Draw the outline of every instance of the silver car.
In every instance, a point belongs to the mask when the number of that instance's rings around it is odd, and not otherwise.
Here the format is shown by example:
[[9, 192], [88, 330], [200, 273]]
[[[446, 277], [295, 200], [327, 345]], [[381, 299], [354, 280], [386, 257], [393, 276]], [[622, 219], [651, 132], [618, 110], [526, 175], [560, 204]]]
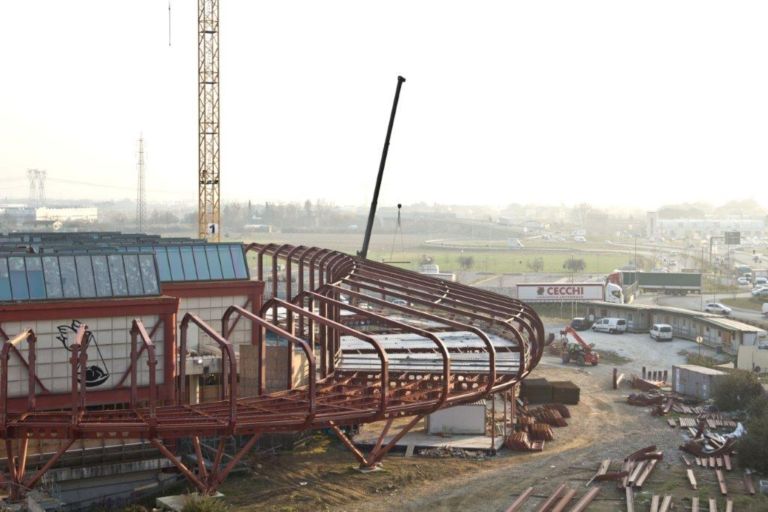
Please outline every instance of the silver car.
[[727, 316], [731, 314], [733, 309], [720, 303], [709, 303], [704, 306], [704, 311], [710, 313], [721, 314]]

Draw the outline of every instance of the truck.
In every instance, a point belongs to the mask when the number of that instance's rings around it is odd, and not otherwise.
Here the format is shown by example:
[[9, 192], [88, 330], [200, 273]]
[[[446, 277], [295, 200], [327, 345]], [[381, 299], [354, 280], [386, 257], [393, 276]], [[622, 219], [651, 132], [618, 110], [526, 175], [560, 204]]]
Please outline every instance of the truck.
[[670, 295], [685, 295], [689, 293], [696, 293], [700, 294], [702, 291], [702, 274], [699, 272], [647, 272], [625, 271], [615, 271], [608, 276], [609, 282], [625, 287], [637, 286], [642, 292], [651, 292], [662, 293]]
[[557, 282], [553, 283], [517, 284], [517, 298], [527, 302], [557, 302], [580, 301], [601, 301], [620, 304], [625, 302], [622, 287], [610, 282], [570, 283]]

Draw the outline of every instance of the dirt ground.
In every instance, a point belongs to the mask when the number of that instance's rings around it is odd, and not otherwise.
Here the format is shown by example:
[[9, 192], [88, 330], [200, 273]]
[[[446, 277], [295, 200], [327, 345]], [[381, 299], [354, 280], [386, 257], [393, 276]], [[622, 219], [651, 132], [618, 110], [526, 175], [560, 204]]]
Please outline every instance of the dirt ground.
[[[384, 511], [504, 511], [525, 488], [532, 486], [536, 489], [525, 510], [533, 510], [562, 482], [577, 490], [576, 500], [587, 491], [586, 485], [603, 459], [613, 458], [612, 470], [619, 470], [621, 458], [640, 448], [655, 444], [665, 455], [635, 499], [636, 510], [648, 510], [652, 494], [671, 494], [676, 511], [690, 509], [690, 496], [699, 496], [703, 511], [710, 497], [717, 498], [719, 509], [724, 511], [725, 499], [720, 494], [713, 469], [694, 468], [700, 490], [690, 490], [678, 449], [683, 433], [668, 426], [665, 419], [651, 416], [647, 408], [629, 406], [624, 402], [629, 389], [611, 390], [610, 377], [614, 363], [592, 367], [562, 366], [556, 357], [546, 355], [532, 376], [572, 381], [581, 387], [581, 403], [570, 407], [572, 415], [568, 427], [555, 429], [556, 440], [547, 443], [542, 453], [528, 454], [502, 450], [499, 455], [481, 460], [450, 458], [438, 459], [392, 454], [385, 458], [382, 471], [364, 474], [356, 471], [354, 458], [333, 438], [320, 434], [304, 449], [288, 454], [254, 458], [250, 475], [230, 478], [222, 489], [234, 511], [347, 511], [371, 512]], [[633, 343], [632, 350], [622, 351], [637, 358], [618, 367], [625, 373], [639, 373], [643, 364], [660, 362], [659, 352], [671, 352], [680, 348], [670, 346], [660, 349], [658, 344], [640, 335], [626, 338], [623, 343]], [[728, 489], [737, 511], [768, 511], [768, 498], [746, 496], [741, 479], [741, 469], [726, 473]], [[624, 494], [611, 482], [606, 482], [589, 510], [600, 511], [625, 510]], [[622, 343], [620, 335], [602, 343], [606, 346]], [[651, 364], [648, 369], [665, 369]]]

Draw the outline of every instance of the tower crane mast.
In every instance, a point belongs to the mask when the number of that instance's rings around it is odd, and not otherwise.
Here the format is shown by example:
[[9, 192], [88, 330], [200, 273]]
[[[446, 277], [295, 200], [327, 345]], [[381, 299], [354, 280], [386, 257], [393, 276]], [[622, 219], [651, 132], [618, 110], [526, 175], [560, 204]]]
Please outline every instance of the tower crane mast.
[[198, 131], [199, 135], [198, 156], [198, 181], [199, 185], [198, 216], [198, 234], [200, 238], [215, 241], [220, 241], [220, 158], [219, 125], [220, 121], [219, 108], [219, 0], [198, 0]]

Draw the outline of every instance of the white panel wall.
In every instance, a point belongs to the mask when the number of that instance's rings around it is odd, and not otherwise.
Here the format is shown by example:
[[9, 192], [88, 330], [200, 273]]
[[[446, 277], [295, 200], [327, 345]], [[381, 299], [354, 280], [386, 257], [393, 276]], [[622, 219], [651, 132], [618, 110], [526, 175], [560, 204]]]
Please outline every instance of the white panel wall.
[[[32, 328], [37, 336], [37, 375], [49, 391], [56, 393], [66, 393], [71, 391], [71, 353], [64, 345], [69, 346], [74, 341], [76, 330], [72, 328], [74, 320], [84, 323], [95, 337], [88, 349], [88, 367], [95, 366], [104, 372], [101, 379], [93, 379], [101, 383], [87, 388], [94, 391], [108, 390], [115, 387], [129, 367], [130, 359], [130, 328], [133, 317], [113, 317], [109, 318], [66, 318], [50, 321], [22, 322], [7, 322], [2, 324], [2, 328], [11, 338], [24, 329]], [[26, 369], [16, 356], [12, 355], [9, 361], [9, 396], [14, 397], [27, 395], [28, 381]], [[158, 385], [163, 383], [164, 357], [164, 330], [161, 325], [152, 338], [155, 345], [158, 363], [156, 369], [156, 381]], [[140, 357], [137, 376], [139, 385], [146, 386], [149, 382], [149, 372], [146, 353]], [[160, 321], [158, 315], [140, 317], [148, 333]], [[24, 342], [19, 347], [21, 353], [28, 360], [28, 345]], [[129, 379], [124, 382], [126, 386], [130, 384]]]
[[[248, 296], [230, 296], [226, 297], [211, 297], [181, 298], [177, 319], [180, 324], [185, 314], [189, 312], [197, 315], [217, 332], [221, 333], [221, 320], [227, 308], [232, 305], [244, 306], [248, 300]], [[190, 325], [187, 342], [189, 351], [210, 351], [218, 354], [218, 345], [206, 335], [197, 329], [194, 325]], [[242, 317], [237, 323], [235, 328], [228, 340], [236, 346], [243, 344], [250, 344], [251, 321]], [[238, 315], [234, 314], [231, 318], [235, 319]]]

